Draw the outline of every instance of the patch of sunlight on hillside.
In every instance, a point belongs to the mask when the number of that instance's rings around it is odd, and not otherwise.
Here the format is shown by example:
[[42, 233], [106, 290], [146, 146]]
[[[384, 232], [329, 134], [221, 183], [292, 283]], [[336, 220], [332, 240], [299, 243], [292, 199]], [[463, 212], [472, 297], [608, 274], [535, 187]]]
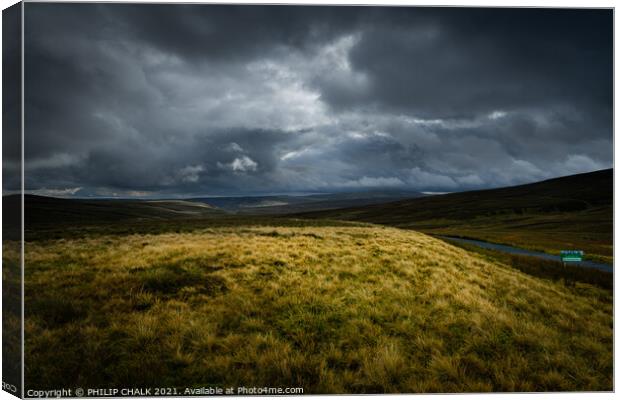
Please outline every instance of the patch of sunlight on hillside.
[[420, 233], [383, 227], [273, 227], [212, 228], [190, 233], [114, 236], [28, 243], [26, 247], [26, 341], [27, 382], [38, 389], [70, 386], [99, 387], [103, 384], [115, 387], [228, 385], [233, 386], [300, 386], [307, 393], [333, 393], [612, 390], [612, 292], [581, 284], [571, 288], [522, 273]]

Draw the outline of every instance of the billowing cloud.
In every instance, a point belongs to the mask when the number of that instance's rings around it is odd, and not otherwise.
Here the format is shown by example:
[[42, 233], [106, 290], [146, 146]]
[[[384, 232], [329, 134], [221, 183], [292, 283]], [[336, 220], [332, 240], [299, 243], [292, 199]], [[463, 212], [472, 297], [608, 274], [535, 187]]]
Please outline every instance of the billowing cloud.
[[395, 187], [429, 191], [452, 191], [517, 184], [612, 166], [612, 10], [339, 7], [29, 3], [25, 5], [26, 189], [80, 196], [181, 196], [311, 191], [363, 190], [368, 188]]
[[246, 156], [242, 156], [234, 159], [231, 163], [227, 164], [218, 163], [218, 166], [223, 169], [229, 169], [235, 172], [241, 172], [256, 171], [258, 165], [255, 161], [250, 158]]

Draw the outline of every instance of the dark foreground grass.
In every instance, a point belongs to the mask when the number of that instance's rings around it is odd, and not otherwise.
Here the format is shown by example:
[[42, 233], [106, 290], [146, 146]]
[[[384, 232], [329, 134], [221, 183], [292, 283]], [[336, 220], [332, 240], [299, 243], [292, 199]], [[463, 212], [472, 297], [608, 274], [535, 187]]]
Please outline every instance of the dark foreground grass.
[[416, 232], [376, 226], [336, 226], [214, 226], [178, 233], [165, 229], [157, 233], [107, 234], [33, 241], [26, 244], [26, 389], [48, 389], [64, 387], [114, 387], [287, 386], [302, 387], [305, 393], [339, 393], [612, 390], [613, 354], [612, 292], [577, 281], [574, 287], [529, 275], [501, 263]]
[[2, 302], [3, 306], [2, 319], [2, 354], [3, 382], [16, 387], [21, 391], [21, 355], [22, 351], [21, 340], [21, 318], [22, 310], [20, 254], [20, 247], [18, 241], [3, 241], [2, 246]]

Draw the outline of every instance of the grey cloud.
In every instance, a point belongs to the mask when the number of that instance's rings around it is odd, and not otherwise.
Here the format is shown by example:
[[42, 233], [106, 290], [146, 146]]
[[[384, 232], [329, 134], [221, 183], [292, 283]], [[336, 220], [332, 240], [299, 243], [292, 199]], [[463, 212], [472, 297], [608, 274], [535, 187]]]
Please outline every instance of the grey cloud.
[[66, 195], [138, 195], [171, 196], [325, 190], [332, 191], [379, 187], [399, 187], [432, 191], [447, 191], [508, 185], [612, 166], [612, 23], [610, 10], [491, 9], [160, 5], [27, 3], [26, 8], [26, 128], [27, 189]]
[[603, 116], [611, 111], [612, 45], [612, 14], [605, 10], [582, 10], [428, 9], [410, 8], [400, 13], [397, 18], [390, 19], [388, 15], [371, 22], [362, 31], [362, 37], [352, 50], [350, 57], [353, 68], [368, 77], [370, 84], [364, 96], [357, 94], [343, 99], [342, 94], [325, 86], [325, 98], [335, 106], [344, 107], [362, 106], [409, 112], [428, 117], [467, 116], [477, 113], [487, 113], [499, 109], [508, 109], [559, 104], [603, 108]]

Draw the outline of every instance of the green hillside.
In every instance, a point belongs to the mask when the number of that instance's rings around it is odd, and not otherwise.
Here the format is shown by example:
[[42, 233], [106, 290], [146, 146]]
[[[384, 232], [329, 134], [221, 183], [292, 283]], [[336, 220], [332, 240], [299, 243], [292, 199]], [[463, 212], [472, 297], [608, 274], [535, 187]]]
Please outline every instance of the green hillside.
[[[409, 228], [499, 240], [506, 231], [525, 243], [537, 235], [564, 247], [570, 231], [583, 244], [612, 246], [606, 228], [611, 227], [610, 170], [513, 188], [430, 197], [331, 212], [304, 214], [302, 218], [226, 214], [209, 206], [179, 201], [71, 200], [26, 196], [25, 294], [26, 378], [32, 388], [85, 387], [136, 387], [271, 386], [303, 387], [305, 393], [397, 393], [613, 390], [613, 292], [593, 279], [577, 279], [569, 286], [562, 277], [521, 268], [511, 260], [458, 247], [419, 232], [365, 223], [369, 221]], [[584, 233], [567, 229], [579, 219], [593, 228], [598, 224], [601, 233], [588, 243]], [[5, 264], [19, 258], [19, 242], [6, 240], [3, 255]], [[527, 225], [523, 221], [547, 218], [548, 224]], [[4, 197], [7, 211], [20, 197]], [[15, 318], [14, 329], [22, 327]]]
[[30, 242], [26, 245], [26, 379], [30, 387], [41, 390], [62, 387], [176, 387], [182, 395], [187, 387], [301, 387], [305, 394], [333, 393], [411, 393], [513, 391], [574, 391], [613, 390], [613, 292], [582, 283], [569, 288], [561, 282], [530, 276], [503, 264], [414, 231], [378, 226], [342, 226], [221, 226], [184, 233], [88, 235], [84, 237]]
[[369, 222], [422, 231], [427, 233], [466, 237], [513, 245], [553, 253], [557, 253], [564, 248], [578, 248], [584, 250], [589, 258], [610, 262], [613, 255], [613, 169], [558, 178], [530, 184], [497, 189], [447, 194], [338, 210], [299, 214], [303, 218], [322, 218]]

